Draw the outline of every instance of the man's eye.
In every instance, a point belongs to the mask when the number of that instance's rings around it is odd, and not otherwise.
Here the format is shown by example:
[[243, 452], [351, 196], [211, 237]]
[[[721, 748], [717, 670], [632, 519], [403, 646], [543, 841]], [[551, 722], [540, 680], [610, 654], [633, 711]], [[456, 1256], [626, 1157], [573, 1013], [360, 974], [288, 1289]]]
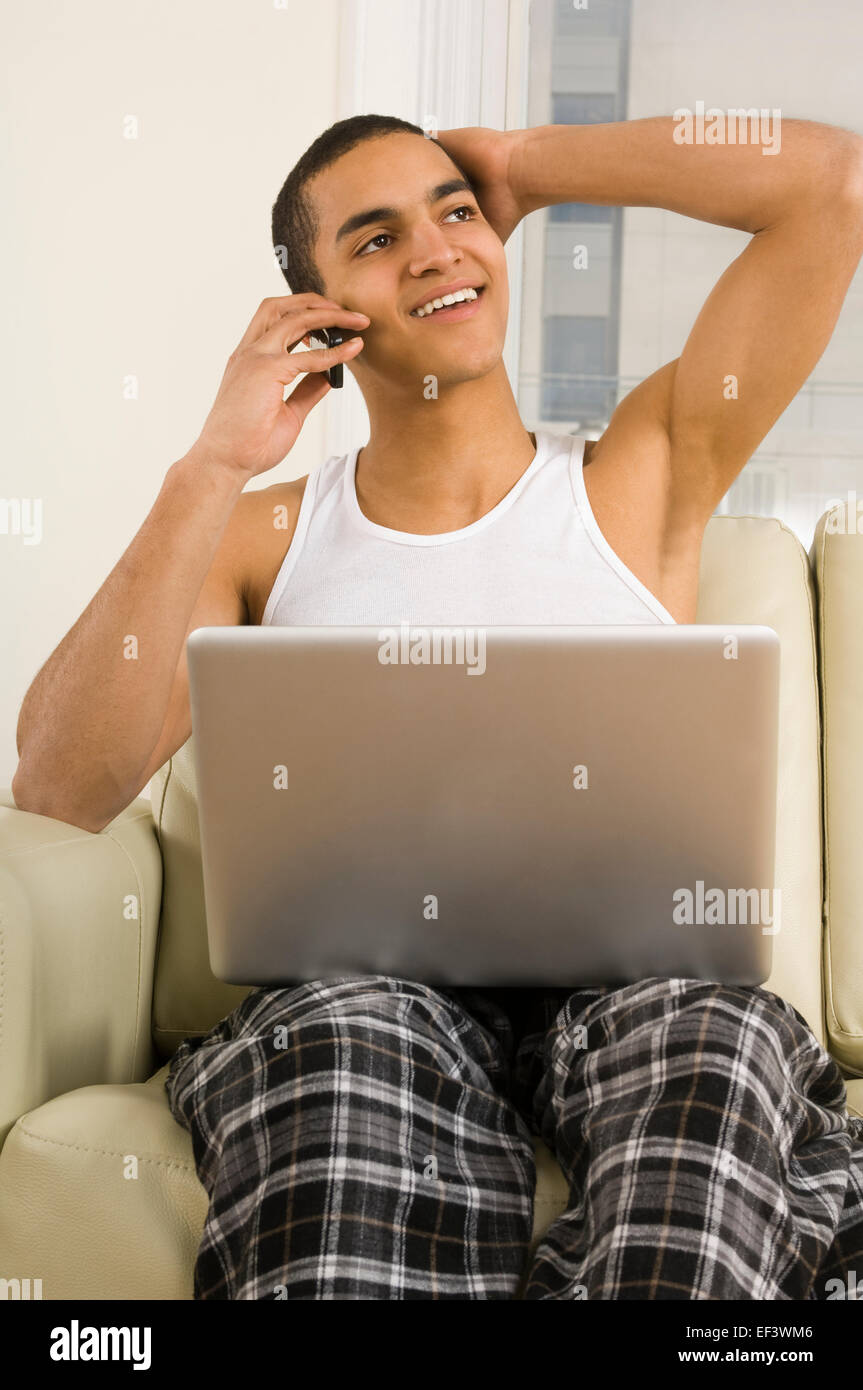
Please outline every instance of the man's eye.
[[389, 236], [389, 234], [383, 233], [377, 234], [358, 251], [356, 255], [364, 255], [368, 247], [372, 246], [374, 242], [378, 241], [383, 237]]
[[[391, 234], [385, 233], [380, 233], [372, 237], [368, 242], [364, 244], [356, 254], [359, 256], [366, 254], [367, 250], [382, 238], [389, 238]], [[445, 216], [448, 218], [458, 213], [467, 212], [471, 218], [477, 216], [477, 210], [469, 205], [463, 205], [454, 209]]]

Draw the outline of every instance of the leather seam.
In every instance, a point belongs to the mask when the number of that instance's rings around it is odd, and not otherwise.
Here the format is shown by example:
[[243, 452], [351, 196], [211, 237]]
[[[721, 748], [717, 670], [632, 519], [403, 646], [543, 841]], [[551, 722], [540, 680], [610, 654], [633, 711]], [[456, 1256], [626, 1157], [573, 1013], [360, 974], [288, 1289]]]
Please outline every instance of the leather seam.
[[166, 882], [165, 859], [163, 839], [163, 822], [168, 789], [174, 772], [173, 763], [175, 754], [167, 761], [167, 770], [159, 797], [158, 810], [154, 817], [158, 849], [162, 864], [162, 889], [153, 954], [153, 972], [150, 1026], [150, 1038], [153, 1049], [157, 1051], [157, 1038], [159, 1030], [156, 1019], [160, 955], [163, 939], [163, 921], [165, 910], [165, 890]]
[[[829, 1016], [837, 1039], [858, 1042], [863, 1038], [863, 1032], [852, 1032], [844, 1026], [838, 1017], [833, 986], [832, 933], [829, 909], [830, 894], [829, 797], [829, 776], [828, 701], [824, 699], [820, 713], [821, 721], [821, 742], [823, 746], [822, 789], [822, 810], [824, 821], [823, 913], [824, 943], [823, 995], [825, 1011], [829, 1010]], [[816, 550], [816, 575], [820, 596], [821, 621], [819, 627], [819, 680], [823, 682], [826, 667], [827, 629], [827, 534], [826, 523], [821, 529]], [[828, 1024], [828, 1039], [831, 1031]]]
[[823, 707], [821, 693], [820, 637], [822, 624], [817, 602], [817, 590], [808, 555], [796, 534], [779, 521], [780, 529], [790, 535], [795, 543], [803, 575], [809, 619], [812, 688], [814, 694], [815, 716], [815, 746], [816, 750], [818, 795], [817, 800], [819, 857], [818, 861], [819, 905], [818, 921], [819, 935], [818, 965], [820, 970], [819, 993], [821, 1031], [824, 1042], [830, 1042], [825, 996], [824, 945], [826, 936], [824, 919], [826, 830], [823, 799], [824, 773], [822, 742], [823, 736]]
[[[124, 1152], [107, 1150], [84, 1144], [73, 1143], [42, 1136], [29, 1129], [19, 1120], [16, 1127], [30, 1138], [42, 1144], [115, 1158], [123, 1159], [129, 1156], [130, 1150]], [[194, 1164], [160, 1155], [134, 1155], [138, 1162], [166, 1168], [174, 1168], [198, 1177]]]
[[129, 1070], [130, 1077], [136, 1077], [136, 1060], [138, 1053], [139, 1038], [141, 1030], [141, 991], [143, 956], [143, 942], [145, 911], [144, 888], [135, 860], [125, 845], [111, 833], [107, 836], [122, 852], [131, 866], [135, 879], [140, 907], [139, 917], [136, 982], [136, 1004]]
[[[4, 859], [42, 852], [50, 850], [59, 850], [68, 847], [76, 847], [82, 844], [98, 840], [102, 842], [111, 837], [87, 832], [82, 836], [65, 839], [47, 839], [37, 844], [11, 845], [0, 851], [0, 856]], [[31, 814], [24, 812], [19, 812], [19, 814]]]

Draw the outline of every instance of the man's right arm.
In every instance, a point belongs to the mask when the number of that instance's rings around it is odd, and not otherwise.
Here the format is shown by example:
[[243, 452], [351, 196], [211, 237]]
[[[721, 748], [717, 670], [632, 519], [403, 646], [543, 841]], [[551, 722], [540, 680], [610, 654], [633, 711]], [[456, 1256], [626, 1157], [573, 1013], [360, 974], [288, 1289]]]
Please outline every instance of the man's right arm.
[[153, 507], [126, 552], [32, 683], [21, 708], [17, 736], [19, 763], [11, 788], [18, 808], [60, 819], [91, 831], [99, 831], [135, 798], [152, 774], [185, 740], [188, 703], [176, 680], [189, 631], [198, 626], [245, 623], [247, 618], [239, 573], [238, 541], [242, 530], [242, 476], [191, 453], [170, 466]]
[[[323, 373], [337, 362], [347, 362], [365, 346], [361, 337], [349, 339], [338, 347], [296, 353], [292, 350], [327, 324], [362, 329], [369, 319], [315, 293], [275, 297], [263, 300], [226, 367], [216, 399], [196, 445], [169, 469], [152, 510], [113, 571], [34, 680], [21, 707], [17, 739], [19, 763], [11, 786], [16, 807], [98, 832], [123, 810], [191, 733], [184, 643], [192, 628], [248, 622], [245, 594], [250, 560], [248, 526], [252, 497], [239, 498], [246, 481], [275, 467], [290, 451], [309, 412], [331, 389]], [[287, 399], [283, 393], [301, 377]]]

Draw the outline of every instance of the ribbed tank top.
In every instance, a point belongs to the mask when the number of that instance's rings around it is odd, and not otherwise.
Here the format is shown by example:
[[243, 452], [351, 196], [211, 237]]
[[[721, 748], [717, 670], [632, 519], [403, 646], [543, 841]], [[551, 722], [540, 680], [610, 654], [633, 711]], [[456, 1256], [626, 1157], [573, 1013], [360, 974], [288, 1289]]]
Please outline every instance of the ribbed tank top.
[[535, 429], [537, 448], [530, 465], [499, 503], [475, 522], [459, 530], [426, 535], [403, 532], [372, 523], [360, 509], [354, 483], [359, 446], [343, 456], [332, 456], [309, 475], [293, 537], [264, 610], [262, 625], [393, 625], [405, 621], [415, 625], [568, 624], [624, 624], [675, 623], [675, 619], [617, 556], [598, 527], [588, 500], [583, 475], [584, 438]]

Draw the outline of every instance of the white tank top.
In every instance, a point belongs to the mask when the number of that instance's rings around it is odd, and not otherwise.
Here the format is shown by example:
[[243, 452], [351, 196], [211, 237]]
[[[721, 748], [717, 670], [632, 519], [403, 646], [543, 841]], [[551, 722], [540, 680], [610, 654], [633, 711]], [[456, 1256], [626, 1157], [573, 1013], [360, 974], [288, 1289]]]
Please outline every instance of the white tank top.
[[330, 457], [308, 477], [294, 534], [264, 610], [262, 625], [392, 625], [593, 624], [675, 623], [675, 619], [618, 557], [602, 534], [590, 508], [583, 477], [584, 438], [535, 429], [537, 448], [531, 464], [497, 505], [472, 524], [455, 531], [424, 535], [394, 530], [374, 523], [361, 512], [355, 489], [355, 468], [360, 445], [346, 455]]

